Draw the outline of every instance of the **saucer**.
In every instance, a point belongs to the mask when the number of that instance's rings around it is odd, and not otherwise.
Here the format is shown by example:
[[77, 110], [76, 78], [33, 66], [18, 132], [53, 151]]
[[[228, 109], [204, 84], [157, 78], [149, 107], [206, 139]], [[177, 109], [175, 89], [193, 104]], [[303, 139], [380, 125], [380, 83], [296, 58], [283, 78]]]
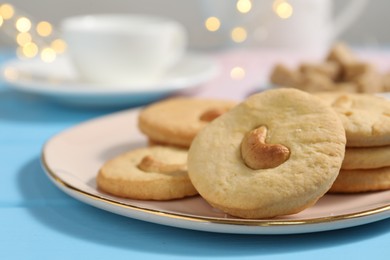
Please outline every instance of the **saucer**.
[[39, 59], [23, 60], [15, 59], [8, 62], [4, 65], [1, 71], [1, 75], [6, 83], [12, 88], [18, 91], [22, 92], [35, 94], [52, 99], [59, 102], [72, 105], [85, 106], [134, 106], [146, 104], [155, 101], [182, 90], [186, 90], [197, 87], [202, 83], [210, 79], [216, 75], [218, 70], [217, 64], [212, 58], [202, 54], [190, 53], [185, 56], [177, 65], [161, 77], [152, 81], [137, 83], [130, 83], [123, 85], [111, 84], [98, 84], [84, 81], [79, 78], [72, 64], [67, 56], [63, 55], [51, 63], [45, 63]]

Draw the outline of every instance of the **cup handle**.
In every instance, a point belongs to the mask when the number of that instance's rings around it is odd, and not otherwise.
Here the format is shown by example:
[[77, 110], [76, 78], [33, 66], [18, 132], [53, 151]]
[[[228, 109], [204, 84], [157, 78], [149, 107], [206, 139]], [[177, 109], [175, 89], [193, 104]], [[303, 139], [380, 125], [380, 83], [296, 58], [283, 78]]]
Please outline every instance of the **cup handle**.
[[366, 7], [367, 0], [350, 0], [350, 2], [344, 8], [342, 12], [337, 16], [332, 24], [333, 32], [332, 39], [335, 39], [337, 37], [347, 29], [356, 19], [361, 13], [364, 9], [365, 5]]

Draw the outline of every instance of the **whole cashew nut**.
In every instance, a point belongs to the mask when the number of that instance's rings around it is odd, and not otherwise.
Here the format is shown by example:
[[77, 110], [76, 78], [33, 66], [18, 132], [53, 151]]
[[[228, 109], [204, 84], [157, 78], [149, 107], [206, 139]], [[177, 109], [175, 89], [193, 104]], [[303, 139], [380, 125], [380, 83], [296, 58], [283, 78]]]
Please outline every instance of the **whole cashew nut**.
[[246, 165], [250, 168], [255, 170], [262, 169], [274, 168], [280, 165], [285, 162], [289, 158], [290, 154], [290, 150], [285, 146], [281, 144], [272, 144], [264, 143], [267, 135], [267, 129], [265, 126], [261, 126], [246, 134], [241, 144], [241, 155]]
[[145, 156], [138, 165], [138, 168], [146, 172], [168, 173], [184, 172], [188, 170], [186, 164], [166, 164], [162, 162], [158, 161], [151, 156]]

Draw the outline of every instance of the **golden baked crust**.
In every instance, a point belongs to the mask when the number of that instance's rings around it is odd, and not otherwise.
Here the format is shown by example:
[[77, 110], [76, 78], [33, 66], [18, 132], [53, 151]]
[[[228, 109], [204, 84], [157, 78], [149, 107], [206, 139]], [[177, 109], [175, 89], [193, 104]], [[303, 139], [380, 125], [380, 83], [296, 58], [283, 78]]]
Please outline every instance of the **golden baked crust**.
[[346, 170], [357, 169], [373, 169], [385, 167], [390, 167], [390, 146], [380, 146], [376, 147], [365, 147], [361, 148], [357, 147], [353, 148], [346, 148], [345, 156], [343, 162], [342, 166], [341, 168]]
[[[196, 136], [190, 148], [188, 156], [188, 170], [192, 182], [200, 194], [204, 198], [212, 205], [232, 215], [245, 218], [265, 218], [296, 213], [314, 204], [322, 195], [326, 193], [338, 175], [345, 151], [345, 132], [338, 116], [330, 107], [324, 104], [316, 97], [295, 89], [277, 89], [263, 92], [252, 96], [242, 103], [209, 124]], [[289, 152], [287, 161], [279, 160], [274, 164], [265, 169], [253, 169], [245, 163], [240, 148], [241, 144], [248, 132], [265, 125], [267, 130], [265, 142], [269, 144], [279, 144], [287, 148]]]
[[382, 167], [384, 168], [373, 169], [351, 170], [341, 170], [339, 175], [329, 191], [329, 192], [334, 193], [353, 193], [375, 191], [386, 190], [390, 189], [390, 167]]
[[[193, 186], [189, 178], [186, 170], [187, 150], [164, 146], [152, 146], [154, 147], [141, 148], [122, 154], [106, 162], [101, 168], [97, 177], [97, 183], [99, 188], [104, 191], [113, 195], [128, 198], [146, 200], [169, 200], [197, 194], [197, 192]], [[140, 163], [145, 158], [152, 158], [156, 163], [149, 171], [140, 168]], [[169, 167], [177, 165], [184, 165], [184, 167], [179, 167], [177, 170], [165, 171], [154, 170], [162, 164]]]
[[159, 143], [185, 147], [188, 148], [196, 134], [207, 124], [211, 121], [211, 117], [205, 117], [208, 116], [217, 115], [219, 111], [221, 114], [236, 105], [236, 102], [223, 100], [209, 99], [182, 98], [174, 98], [152, 104], [140, 112], [139, 119], [139, 129], [153, 141]]
[[368, 94], [356, 94], [334, 93], [318, 93], [317, 95], [334, 109], [338, 114], [342, 120], [346, 133], [348, 147], [365, 147], [390, 145], [390, 101], [384, 98]]

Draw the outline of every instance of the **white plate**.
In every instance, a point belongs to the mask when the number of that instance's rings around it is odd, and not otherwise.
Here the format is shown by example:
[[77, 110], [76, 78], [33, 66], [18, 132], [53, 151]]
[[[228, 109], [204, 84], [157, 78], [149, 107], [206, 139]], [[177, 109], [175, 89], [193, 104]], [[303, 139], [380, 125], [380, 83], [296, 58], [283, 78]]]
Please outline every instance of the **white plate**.
[[90, 121], [74, 127], [59, 134], [50, 139], [45, 145], [42, 152], [42, 163], [47, 174], [56, 186], [71, 196], [86, 203], [105, 210], [129, 217], [155, 223], [189, 229], [215, 232], [253, 234], [287, 234], [313, 232], [338, 229], [365, 224], [390, 217], [390, 191], [377, 192], [351, 195], [326, 195], [318, 201], [316, 205], [297, 214], [272, 219], [250, 220], [241, 219], [227, 215], [211, 207], [200, 196], [165, 202], [124, 199], [108, 195], [100, 191], [96, 187], [95, 178], [98, 170], [105, 161], [125, 151], [146, 145], [146, 139], [137, 129], [137, 120], [138, 110], [127, 110]]
[[2, 69], [2, 77], [10, 86], [19, 91], [37, 94], [68, 104], [86, 106], [121, 106], [126, 105], [131, 106], [140, 105], [155, 101], [181, 90], [184, 90], [196, 87], [215, 76], [218, 70], [216, 62], [211, 58], [205, 55], [192, 53], [185, 56], [180, 63], [159, 79], [141, 84], [114, 85], [96, 84], [84, 82], [78, 78], [77, 74], [68, 58], [65, 56], [60, 57], [52, 63], [44, 63], [38, 59], [26, 60], [12, 60], [6, 63]]

